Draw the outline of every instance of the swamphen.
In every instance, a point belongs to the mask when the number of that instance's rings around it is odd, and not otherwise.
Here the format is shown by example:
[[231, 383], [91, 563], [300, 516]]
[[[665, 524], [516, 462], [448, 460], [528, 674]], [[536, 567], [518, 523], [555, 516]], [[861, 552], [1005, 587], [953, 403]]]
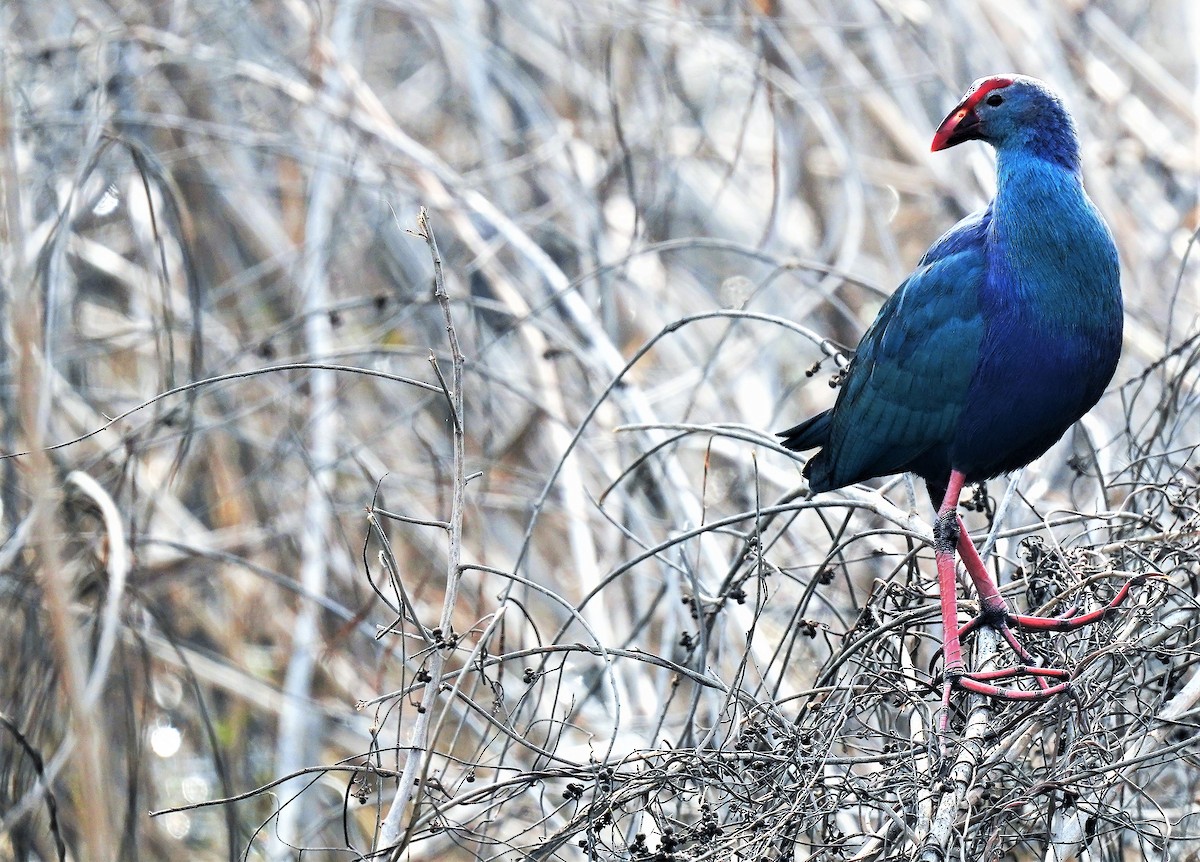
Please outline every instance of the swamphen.
[[[1117, 252], [1110, 231], [1083, 189], [1076, 125], [1057, 95], [1041, 80], [1014, 74], [978, 79], [936, 130], [931, 150], [940, 151], [974, 139], [990, 143], [997, 153], [997, 192], [988, 207], [962, 220], [936, 242], [884, 306], [862, 340], [848, 368], [834, 407], [780, 434], [786, 447], [798, 451], [821, 447], [802, 469], [814, 493], [900, 472], [912, 472], [924, 479], [938, 512], [934, 532], [944, 638], [944, 705], [953, 686], [1005, 699], [1037, 700], [1069, 689], [1069, 671], [1042, 667], [1018, 640], [1011, 629], [1069, 630], [1102, 619], [1127, 596], [1129, 583], [1101, 610], [1064, 619], [1013, 615], [966, 533], [957, 509], [963, 484], [977, 482], [1020, 468], [1044, 453], [1095, 404], [1113, 375], [1121, 350], [1123, 315]], [[1023, 664], [1003, 670], [969, 673], [964, 668], [960, 636], [980, 623], [998, 628]], [[959, 629], [954, 554], [956, 546], [980, 598], [981, 616]], [[1034, 676], [1038, 689], [1002, 688], [993, 683], [1016, 676]]]

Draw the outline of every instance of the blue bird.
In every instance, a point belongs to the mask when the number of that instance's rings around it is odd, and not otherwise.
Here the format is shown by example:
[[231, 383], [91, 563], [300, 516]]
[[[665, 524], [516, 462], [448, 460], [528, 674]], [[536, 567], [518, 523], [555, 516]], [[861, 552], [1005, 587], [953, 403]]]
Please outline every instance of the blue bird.
[[[813, 494], [883, 476], [910, 471], [924, 480], [938, 512], [934, 533], [944, 635], [944, 706], [953, 686], [1006, 699], [1040, 699], [1069, 689], [1069, 671], [1044, 667], [1020, 644], [1012, 628], [1065, 631], [1102, 619], [1125, 599], [1130, 583], [1102, 610], [1063, 619], [1013, 615], [975, 549], [956, 510], [963, 486], [1018, 469], [1043, 454], [1097, 402], [1114, 373], [1121, 351], [1123, 315], [1118, 256], [1110, 231], [1084, 190], [1076, 125], [1058, 96], [1041, 80], [1014, 74], [978, 79], [936, 130], [932, 152], [977, 139], [995, 147], [998, 190], [986, 208], [965, 218], [934, 243], [913, 272], [884, 305], [851, 359], [834, 407], [779, 434], [785, 447], [798, 451], [821, 447], [803, 466]], [[971, 674], [964, 668], [960, 637], [977, 624], [998, 628], [1023, 664], [998, 671]], [[981, 615], [959, 629], [954, 554], [957, 548], [980, 598]], [[1014, 677], [1034, 677], [1037, 690], [993, 684]]]

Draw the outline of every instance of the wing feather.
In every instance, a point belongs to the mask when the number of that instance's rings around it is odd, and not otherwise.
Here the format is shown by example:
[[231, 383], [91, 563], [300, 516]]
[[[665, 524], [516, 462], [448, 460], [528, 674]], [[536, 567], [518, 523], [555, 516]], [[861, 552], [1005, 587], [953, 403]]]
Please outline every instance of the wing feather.
[[986, 232], [991, 212], [985, 211], [961, 222], [932, 246], [917, 269], [886, 302], [859, 345], [828, 421], [823, 449], [809, 461], [805, 470], [814, 491], [829, 490], [871, 478], [910, 470], [939, 481], [943, 463], [948, 476], [948, 452], [961, 415], [980, 352], [985, 326], [979, 303], [980, 289], [986, 276]]

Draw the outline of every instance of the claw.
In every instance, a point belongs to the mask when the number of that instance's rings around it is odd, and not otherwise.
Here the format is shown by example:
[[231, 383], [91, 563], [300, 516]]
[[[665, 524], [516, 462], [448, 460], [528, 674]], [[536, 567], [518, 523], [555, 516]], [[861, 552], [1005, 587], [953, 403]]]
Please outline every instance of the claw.
[[[1068, 690], [1071, 673], [1064, 669], [1044, 667], [1040, 662], [1020, 641], [1012, 629], [1018, 628], [1036, 631], [1059, 632], [1075, 630], [1111, 617], [1127, 599], [1132, 588], [1161, 575], [1153, 574], [1131, 576], [1106, 606], [1090, 612], [1066, 617], [1046, 617], [1017, 614], [1006, 611], [986, 610], [959, 628], [957, 634], [959, 640], [982, 626], [989, 626], [999, 631], [1022, 664], [994, 671], [949, 673], [947, 677], [953, 687], [1006, 700], [1034, 700], [1045, 699]], [[1029, 676], [1037, 681], [1040, 690], [1036, 691], [991, 686], [988, 681]], [[1049, 685], [1047, 678], [1061, 679], [1062, 683]]]
[[[1028, 702], [1046, 700], [1060, 694], [1075, 695], [1070, 679], [1071, 673], [1065, 669], [1049, 668], [1032, 665], [1018, 665], [998, 670], [971, 672], [946, 670], [943, 683], [942, 704], [937, 721], [937, 735], [942, 758], [948, 757], [949, 751], [948, 721], [951, 690], [958, 689], [1001, 700], [1017, 702]], [[989, 683], [1017, 677], [1033, 677], [1038, 682], [1039, 688], [1034, 690], [997, 686]], [[1056, 679], [1061, 681], [1051, 685], [1046, 679]]]

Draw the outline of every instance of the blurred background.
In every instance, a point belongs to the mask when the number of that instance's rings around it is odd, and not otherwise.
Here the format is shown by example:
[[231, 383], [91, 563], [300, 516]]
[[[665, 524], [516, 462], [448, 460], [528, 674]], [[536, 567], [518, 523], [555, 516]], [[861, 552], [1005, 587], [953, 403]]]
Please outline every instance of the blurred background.
[[[931, 842], [969, 859], [1196, 859], [1197, 531], [1198, 146], [1200, 7], [1190, 0], [1037, 3], [1024, 0], [744, 0], [740, 2], [8, 0], [0, 7], [0, 320], [0, 504], [0, 859], [810, 859], [911, 859]], [[1096, 606], [1130, 573], [1166, 573], [1109, 623], [1034, 645], [1079, 672], [1079, 697], [1030, 706], [955, 702], [951, 733], [970, 735], [972, 709], [991, 716], [972, 750], [979, 772], [953, 789], [930, 735], [938, 699], [937, 613], [926, 496], [899, 480], [806, 501], [801, 460], [778, 449], [772, 434], [832, 404], [837, 372], [881, 304], [935, 238], [991, 195], [993, 156], [978, 143], [931, 155], [932, 131], [974, 78], [1013, 70], [1051, 81], [1079, 121], [1088, 191], [1113, 227], [1122, 258], [1127, 314], [1124, 358], [1107, 396], [1076, 432], [1021, 475], [976, 492], [969, 521], [1018, 607]]]

